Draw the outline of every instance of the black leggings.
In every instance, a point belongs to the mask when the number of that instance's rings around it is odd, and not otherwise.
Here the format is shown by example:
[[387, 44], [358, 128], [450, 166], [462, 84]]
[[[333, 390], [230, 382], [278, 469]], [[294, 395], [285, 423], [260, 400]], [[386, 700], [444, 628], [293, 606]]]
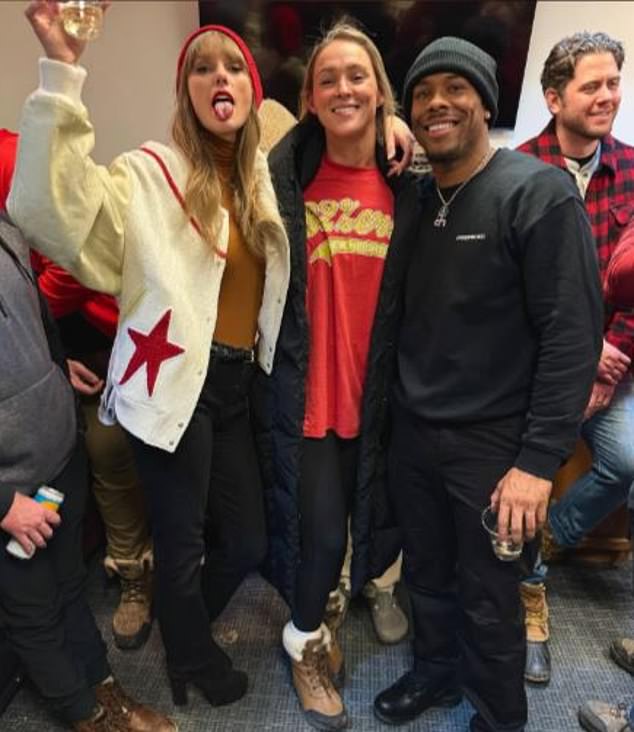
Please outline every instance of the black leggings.
[[294, 625], [300, 630], [307, 632], [316, 630], [322, 622], [329, 594], [337, 585], [344, 560], [348, 537], [348, 520], [351, 498], [356, 478], [358, 451], [358, 439], [341, 439], [331, 431], [322, 439], [306, 438], [304, 442], [300, 479], [300, 504], [301, 560], [297, 575], [292, 618]]

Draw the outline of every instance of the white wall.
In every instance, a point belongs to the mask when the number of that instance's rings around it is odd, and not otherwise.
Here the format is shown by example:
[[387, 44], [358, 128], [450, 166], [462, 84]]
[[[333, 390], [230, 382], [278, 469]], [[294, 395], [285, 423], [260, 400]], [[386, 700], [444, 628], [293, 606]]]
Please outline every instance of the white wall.
[[535, 18], [515, 129], [512, 141], [515, 145], [533, 136], [543, 128], [550, 118], [546, 108], [539, 80], [544, 62], [554, 44], [563, 37], [582, 30], [606, 32], [624, 43], [626, 54], [622, 75], [623, 100], [614, 127], [614, 134], [625, 143], [634, 144], [634, 2], [603, 0], [593, 2], [563, 1], [546, 0], [537, 3]]
[[[83, 94], [96, 131], [95, 158], [100, 162], [107, 162], [120, 152], [137, 146], [148, 139], [167, 140], [173, 105], [176, 60], [183, 38], [198, 25], [198, 9], [196, 0], [165, 0], [149, 2], [145, 0], [115, 0], [106, 17], [102, 36], [88, 47], [80, 62], [90, 71]], [[17, 130], [22, 103], [37, 84], [37, 60], [41, 48], [23, 14], [27, 3], [15, 0], [0, 2], [0, 26], [2, 38], [0, 50], [0, 127]]]

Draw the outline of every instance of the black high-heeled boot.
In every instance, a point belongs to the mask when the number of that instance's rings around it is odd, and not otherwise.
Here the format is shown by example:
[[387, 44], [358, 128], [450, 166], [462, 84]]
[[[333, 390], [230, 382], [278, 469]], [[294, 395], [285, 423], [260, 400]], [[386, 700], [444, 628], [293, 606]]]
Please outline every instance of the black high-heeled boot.
[[248, 678], [245, 672], [232, 669], [228, 669], [220, 675], [213, 673], [208, 669], [193, 673], [180, 673], [168, 669], [168, 676], [174, 705], [183, 706], [188, 703], [187, 684], [192, 684], [198, 688], [212, 706], [219, 706], [229, 704], [238, 700], [247, 692]]

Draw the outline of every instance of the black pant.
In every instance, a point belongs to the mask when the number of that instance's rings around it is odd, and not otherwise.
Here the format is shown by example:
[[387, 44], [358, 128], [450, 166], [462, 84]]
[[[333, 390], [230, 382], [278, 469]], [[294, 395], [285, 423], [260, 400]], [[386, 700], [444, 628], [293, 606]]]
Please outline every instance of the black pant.
[[64, 720], [71, 723], [91, 716], [97, 704], [93, 687], [110, 675], [105, 646], [85, 597], [85, 572], [82, 549], [83, 519], [88, 486], [88, 470], [83, 442], [79, 442], [74, 455], [59, 476], [49, 483], [64, 494], [65, 498], [60, 511], [62, 522], [44, 549], [38, 549], [30, 560], [15, 559], [4, 550], [10, 537], [3, 532], [0, 550], [0, 622], [6, 627], [8, 639], [20, 658], [28, 675], [43, 696]]
[[337, 586], [347, 547], [350, 501], [356, 480], [358, 453], [358, 441], [354, 439], [343, 439], [330, 432], [325, 437], [321, 439], [305, 438], [303, 446], [303, 452], [300, 470], [300, 526], [301, 558], [297, 574], [292, 617], [294, 625], [299, 629], [306, 632], [317, 630], [323, 619], [329, 593]]
[[524, 688], [525, 632], [518, 585], [521, 570], [516, 562], [506, 563], [496, 558], [481, 522], [481, 514], [499, 480], [512, 465], [519, 449], [524, 420], [517, 418], [466, 426], [441, 426], [429, 424], [402, 410], [395, 410], [394, 427], [389, 456], [389, 483], [403, 535], [403, 576], [411, 597], [415, 632], [414, 653], [416, 669], [440, 686], [459, 682], [478, 711], [476, 728], [485, 732], [516, 732], [523, 729], [528, 715]]
[[171, 453], [149, 446], [130, 436], [150, 511], [156, 568], [155, 604], [169, 667], [178, 672], [200, 671], [208, 667], [217, 671], [230, 665], [228, 658], [212, 639], [209, 624], [221, 612], [246, 574], [263, 560], [267, 548], [262, 489], [249, 418], [247, 391], [255, 369], [255, 364], [223, 360], [212, 353], [208, 374], [192, 418], [175, 452]]

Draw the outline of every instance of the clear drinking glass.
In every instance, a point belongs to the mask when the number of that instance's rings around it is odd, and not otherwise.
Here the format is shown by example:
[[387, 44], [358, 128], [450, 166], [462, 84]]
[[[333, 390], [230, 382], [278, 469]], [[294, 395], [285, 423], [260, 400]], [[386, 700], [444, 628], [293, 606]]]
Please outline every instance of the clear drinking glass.
[[103, 9], [101, 0], [69, 0], [66, 2], [61, 3], [61, 11], [64, 30], [69, 36], [81, 40], [94, 40], [99, 36], [103, 21]]
[[483, 511], [481, 517], [482, 525], [489, 535], [492, 547], [496, 557], [502, 561], [514, 561], [520, 558], [523, 548], [523, 542], [517, 543], [513, 541], [510, 537], [504, 541], [500, 539], [497, 528], [498, 516], [488, 505]]

